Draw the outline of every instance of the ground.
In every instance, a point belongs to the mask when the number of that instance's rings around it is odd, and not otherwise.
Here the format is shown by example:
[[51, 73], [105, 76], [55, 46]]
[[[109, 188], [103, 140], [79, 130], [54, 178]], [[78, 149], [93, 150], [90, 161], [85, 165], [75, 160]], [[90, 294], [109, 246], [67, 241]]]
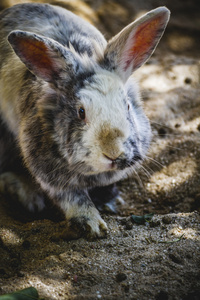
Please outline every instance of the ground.
[[[28, 216], [17, 207], [13, 207], [1, 197], [0, 208], [0, 295], [34, 285], [42, 299], [114, 299], [178, 299], [200, 299], [200, 146], [200, 64], [199, 60], [200, 46], [199, 38], [200, 30], [200, 13], [198, 0], [179, 1], [162, 0], [142, 1], [94, 1], [87, 1], [42, 1], [60, 4], [80, 15], [94, 24], [109, 38], [142, 13], [161, 5], [166, 5], [172, 12], [171, 20], [164, 36], [154, 55], [135, 75], [140, 83], [145, 110], [151, 122], [153, 131], [153, 141], [147, 158], [138, 174], [118, 184], [124, 202], [117, 215], [101, 214], [109, 227], [108, 238], [89, 242], [84, 239], [67, 241], [62, 233], [66, 224], [52, 208], [47, 218], [35, 218]], [[131, 215], [141, 215], [154, 213], [152, 220], [139, 225], [132, 221]], [[0, 4], [1, 9], [22, 1], [5, 1]]]

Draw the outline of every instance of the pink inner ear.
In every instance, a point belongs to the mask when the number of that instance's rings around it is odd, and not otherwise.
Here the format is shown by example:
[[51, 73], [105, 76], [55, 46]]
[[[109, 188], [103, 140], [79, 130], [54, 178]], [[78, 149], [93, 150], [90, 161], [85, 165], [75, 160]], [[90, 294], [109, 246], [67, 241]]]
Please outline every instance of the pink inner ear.
[[30, 69], [34, 71], [36, 75], [38, 75], [42, 77], [49, 77], [53, 74], [57, 73], [54, 67], [53, 61], [52, 60], [49, 55], [47, 46], [42, 42], [37, 40], [25, 39], [20, 39], [20, 42], [18, 42], [18, 49], [21, 54], [22, 57], [24, 62]]
[[132, 40], [128, 42], [133, 46], [129, 48], [126, 54], [128, 54], [128, 60], [126, 61], [125, 70], [126, 71], [132, 61], [134, 61], [134, 69], [136, 69], [140, 67], [152, 53], [155, 46], [156, 46], [159, 37], [159, 31], [164, 28], [162, 28], [163, 20], [163, 16], [159, 15], [150, 20], [148, 20], [140, 25], [135, 32], [132, 37]]

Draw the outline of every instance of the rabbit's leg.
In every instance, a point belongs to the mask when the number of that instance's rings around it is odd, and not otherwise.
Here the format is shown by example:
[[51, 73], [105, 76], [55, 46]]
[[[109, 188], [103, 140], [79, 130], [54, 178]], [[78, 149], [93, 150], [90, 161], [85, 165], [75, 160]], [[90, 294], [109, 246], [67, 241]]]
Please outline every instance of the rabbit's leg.
[[19, 175], [12, 172], [5, 172], [7, 173], [2, 173], [0, 176], [0, 194], [4, 195], [7, 199], [7, 197], [13, 201], [17, 201], [19, 202], [30, 211], [34, 212], [35, 211], [39, 211], [43, 210], [45, 206], [44, 199], [42, 195], [34, 184], [32, 184], [30, 180], [24, 176]]
[[92, 200], [97, 208], [101, 211], [105, 211], [113, 213], [117, 213], [117, 204], [122, 204], [125, 202], [124, 201], [121, 197], [118, 189], [115, 183], [111, 185], [100, 187], [98, 187], [91, 189], [89, 193]]
[[107, 233], [107, 225], [101, 217], [99, 213], [94, 204], [90, 198], [88, 192], [84, 190], [78, 191], [77, 189], [72, 191], [68, 191], [58, 197], [57, 194], [57, 203], [65, 213], [67, 224], [66, 236], [70, 239], [82, 237], [90, 238], [105, 237]]

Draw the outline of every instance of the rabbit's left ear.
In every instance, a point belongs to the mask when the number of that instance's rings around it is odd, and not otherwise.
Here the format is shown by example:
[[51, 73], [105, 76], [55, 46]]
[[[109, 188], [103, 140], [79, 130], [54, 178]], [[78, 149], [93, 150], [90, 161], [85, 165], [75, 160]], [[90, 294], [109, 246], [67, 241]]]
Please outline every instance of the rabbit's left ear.
[[133, 72], [146, 62], [146, 61], [151, 55], [155, 49], [159, 41], [162, 36], [169, 19], [170, 11], [165, 7], [160, 7], [156, 9], [149, 12], [126, 27], [118, 34], [109, 41], [107, 47], [105, 51], [105, 64], [108, 64], [108, 68], [116, 71], [125, 82]]
[[66, 79], [74, 74], [78, 69], [78, 62], [75, 58], [72, 52], [68, 50], [60, 44], [54, 40], [37, 35], [33, 33], [16, 30], [9, 33], [8, 39], [13, 49], [18, 56], [30, 71], [38, 77], [48, 82], [54, 83], [61, 79]]

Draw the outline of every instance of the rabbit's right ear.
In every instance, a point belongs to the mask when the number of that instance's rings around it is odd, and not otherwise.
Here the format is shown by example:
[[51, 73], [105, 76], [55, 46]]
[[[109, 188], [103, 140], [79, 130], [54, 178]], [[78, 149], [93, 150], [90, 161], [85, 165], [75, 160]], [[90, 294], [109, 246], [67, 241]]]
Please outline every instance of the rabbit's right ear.
[[8, 40], [15, 52], [21, 60], [32, 73], [37, 76], [48, 82], [54, 83], [60, 79], [67, 79], [74, 71], [77, 67], [78, 62], [76, 60], [73, 54], [60, 44], [54, 40], [37, 35], [32, 33], [17, 30], [11, 32], [8, 37]]
[[105, 51], [105, 61], [106, 67], [117, 72], [124, 81], [126, 81], [132, 73], [144, 63], [151, 55], [155, 49], [164, 31], [169, 19], [170, 11], [165, 7], [160, 7], [149, 12], [126, 27], [118, 34], [109, 41], [107, 47]]

